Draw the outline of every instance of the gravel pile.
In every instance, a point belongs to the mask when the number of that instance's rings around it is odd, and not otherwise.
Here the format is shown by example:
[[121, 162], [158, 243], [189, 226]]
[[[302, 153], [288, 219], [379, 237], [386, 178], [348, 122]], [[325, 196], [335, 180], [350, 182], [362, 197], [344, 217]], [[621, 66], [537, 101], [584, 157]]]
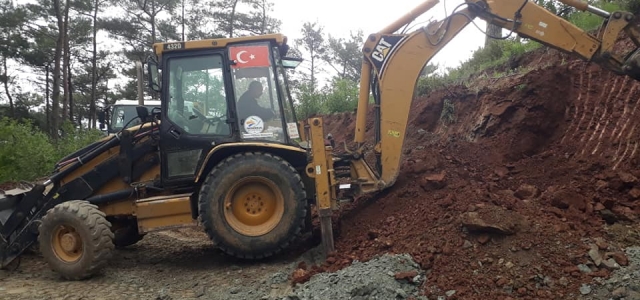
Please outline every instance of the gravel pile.
[[595, 283], [590, 286], [584, 285], [582, 293], [587, 295], [581, 299], [613, 299], [636, 300], [640, 300], [640, 246], [629, 247], [625, 250], [629, 262], [628, 266], [617, 269], [612, 272], [610, 277], [606, 279], [594, 278]]
[[281, 299], [293, 300], [338, 299], [405, 299], [412, 296], [418, 299], [427, 299], [418, 295], [420, 286], [425, 279], [425, 275], [416, 262], [408, 254], [394, 255], [385, 254], [365, 262], [354, 261], [352, 265], [337, 272], [316, 274], [307, 282], [297, 285], [289, 295]]

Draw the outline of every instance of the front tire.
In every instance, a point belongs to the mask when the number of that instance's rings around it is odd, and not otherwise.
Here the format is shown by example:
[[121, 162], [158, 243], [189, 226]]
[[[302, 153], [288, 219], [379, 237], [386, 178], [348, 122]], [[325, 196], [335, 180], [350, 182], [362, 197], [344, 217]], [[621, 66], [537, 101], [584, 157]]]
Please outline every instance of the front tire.
[[290, 164], [281, 158], [268, 153], [248, 152], [231, 156], [223, 161], [210, 172], [200, 191], [199, 204], [200, 218], [210, 239], [225, 253], [240, 258], [257, 259], [273, 256], [289, 246], [301, 233], [304, 227], [307, 211], [306, 194], [300, 175]]
[[40, 251], [50, 267], [64, 278], [70, 280], [80, 280], [88, 278], [98, 273], [104, 268], [111, 257], [114, 247], [113, 241], [114, 235], [110, 228], [111, 224], [106, 220], [105, 215], [98, 207], [86, 201], [75, 200], [62, 203], [49, 210], [43, 218], [39, 230], [39, 237]]

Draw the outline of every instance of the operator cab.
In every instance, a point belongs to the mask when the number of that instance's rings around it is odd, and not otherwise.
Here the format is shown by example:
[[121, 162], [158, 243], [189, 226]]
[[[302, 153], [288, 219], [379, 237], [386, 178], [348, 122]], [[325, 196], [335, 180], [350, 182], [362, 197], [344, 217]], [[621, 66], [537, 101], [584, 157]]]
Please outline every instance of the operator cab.
[[300, 63], [301, 59], [285, 58], [288, 47], [282, 41], [283, 35], [273, 35], [266, 38], [246, 37], [187, 42], [157, 44], [156, 53], [160, 58], [158, 62], [153, 60], [148, 61], [149, 86], [161, 94], [162, 106], [160, 128], [160, 138], [161, 158], [166, 161], [163, 165], [163, 184], [193, 180], [206, 155], [215, 147], [222, 144], [245, 142], [273, 143], [298, 146], [299, 133], [292, 100], [286, 84], [286, 68], [294, 68]]

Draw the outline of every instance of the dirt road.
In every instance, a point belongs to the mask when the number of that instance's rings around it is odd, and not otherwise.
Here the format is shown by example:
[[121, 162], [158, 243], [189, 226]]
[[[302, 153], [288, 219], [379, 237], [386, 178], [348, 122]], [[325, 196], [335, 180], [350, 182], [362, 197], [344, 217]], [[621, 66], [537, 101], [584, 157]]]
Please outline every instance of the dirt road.
[[193, 299], [266, 299], [275, 298], [290, 291], [288, 277], [300, 256], [296, 255], [283, 255], [267, 261], [256, 263], [248, 263], [232, 259], [214, 248], [205, 234], [195, 229], [182, 229], [184, 230], [149, 234], [138, 244], [116, 251], [112, 262], [100, 276], [80, 282], [69, 282], [61, 279], [50, 270], [39, 255], [24, 255], [16, 271], [0, 271], [0, 299]]

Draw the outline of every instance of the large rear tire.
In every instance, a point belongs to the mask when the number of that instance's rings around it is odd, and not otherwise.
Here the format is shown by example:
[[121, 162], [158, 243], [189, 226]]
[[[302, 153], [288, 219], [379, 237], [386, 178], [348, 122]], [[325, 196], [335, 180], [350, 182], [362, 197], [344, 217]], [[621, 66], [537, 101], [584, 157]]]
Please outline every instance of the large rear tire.
[[201, 220], [209, 237], [222, 251], [232, 256], [249, 259], [258, 259], [273, 256], [289, 246], [301, 233], [304, 227], [307, 212], [306, 193], [300, 175], [289, 163], [281, 158], [268, 153], [248, 152], [234, 155], [224, 160], [209, 173], [201, 189], [199, 199], [199, 212]]
[[62, 203], [49, 210], [43, 218], [39, 230], [39, 237], [40, 251], [50, 267], [64, 278], [70, 280], [80, 280], [88, 278], [100, 272], [107, 264], [112, 255], [114, 248], [113, 240], [114, 235], [110, 228], [111, 224], [106, 220], [105, 215], [98, 207], [86, 201], [75, 200]]

